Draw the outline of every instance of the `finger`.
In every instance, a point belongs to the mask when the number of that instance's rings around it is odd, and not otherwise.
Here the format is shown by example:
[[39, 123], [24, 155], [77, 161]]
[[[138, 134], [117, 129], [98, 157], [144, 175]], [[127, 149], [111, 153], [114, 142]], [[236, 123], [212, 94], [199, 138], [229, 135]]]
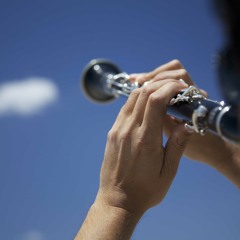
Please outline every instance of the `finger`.
[[181, 69], [183, 69], [184, 68], [180, 61], [178, 60], [173, 60], [169, 62], [165, 64], [164, 64], [159, 67], [148, 73], [137, 75], [136, 74], [135, 82], [136, 80], [139, 84], [143, 84], [146, 81], [151, 80], [156, 75], [161, 72], [166, 71]]
[[160, 174], [161, 178], [167, 181], [168, 181], [170, 185], [175, 176], [178, 168], [181, 157], [182, 156], [185, 149], [189, 140], [192, 135], [192, 132], [188, 131], [184, 126], [184, 124], [179, 124], [181, 125], [176, 126], [172, 133], [171, 134], [167, 142], [165, 147], [164, 158], [162, 168]]
[[166, 80], [165, 78], [165, 80], [154, 82], [142, 88], [139, 96], [136, 103], [134, 108], [132, 117], [135, 122], [140, 125], [142, 123], [145, 110], [149, 96], [154, 92], [161, 88], [166, 84], [170, 82], [174, 82], [177, 80], [171, 79]]
[[178, 125], [182, 123], [181, 122], [176, 120], [175, 118], [169, 115], [166, 115], [164, 121], [164, 127], [163, 125], [165, 135], [168, 137], [169, 137], [174, 128]]
[[179, 60], [175, 59], [173, 60], [171, 60], [171, 61], [160, 66], [151, 72], [150, 71], [149, 76], [154, 75], [154, 76], [160, 72], [172, 70], [182, 69], [184, 68], [182, 64]]
[[122, 108], [121, 111], [122, 112], [125, 114], [129, 115], [130, 113], [130, 116], [132, 112], [139, 97], [141, 91], [138, 87], [138, 89], [133, 90], [130, 94], [126, 102]]
[[194, 85], [194, 84], [190, 76], [186, 70], [184, 69], [176, 69], [178, 70], [173, 70], [160, 72], [152, 78], [152, 81], [159, 81], [165, 79], [177, 79], [175, 80], [183, 79], [186, 83], [190, 85]]
[[122, 107], [120, 111], [112, 128], [114, 129], [118, 129], [122, 127], [126, 122], [127, 121], [131, 118], [132, 113], [135, 106], [135, 105], [140, 93], [140, 89], [136, 89], [132, 91], [128, 98], [126, 102]]
[[133, 73], [129, 75], [129, 80], [132, 82], [136, 81], [136, 79], [141, 77], [142, 76], [146, 74], [147, 73]]
[[177, 95], [183, 88], [186, 88], [187, 83], [183, 83], [179, 81], [172, 81], [174, 82], [169, 82], [153, 93], [149, 96], [145, 111], [142, 125], [146, 128], [150, 127], [154, 129], [159, 135], [159, 132], [162, 133], [163, 123], [166, 112], [166, 107], [169, 103], [170, 99]]
[[208, 93], [204, 90], [200, 89], [200, 92], [207, 98], [208, 97]]

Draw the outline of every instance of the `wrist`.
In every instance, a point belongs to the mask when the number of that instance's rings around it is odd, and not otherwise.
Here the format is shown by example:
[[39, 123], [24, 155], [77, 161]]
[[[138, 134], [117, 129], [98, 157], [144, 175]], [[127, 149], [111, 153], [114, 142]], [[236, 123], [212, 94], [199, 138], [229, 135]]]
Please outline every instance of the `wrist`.
[[97, 221], [95, 227], [97, 227], [97, 234], [95, 234], [99, 236], [94, 238], [96, 239], [115, 240], [126, 239], [126, 240], [130, 239], [137, 224], [141, 217], [140, 215], [137, 215], [123, 208], [114, 206], [107, 204], [104, 201], [97, 199], [96, 200], [91, 207], [90, 211]]
[[111, 217], [118, 217], [124, 219], [131, 219], [131, 222], [135, 222], [137, 223], [141, 218], [144, 213], [145, 212], [140, 212], [140, 211], [136, 213], [136, 212], [131, 211], [126, 208], [122, 207], [112, 204], [107, 203], [107, 202], [102, 199], [98, 197], [97, 197], [95, 201], [92, 206], [92, 208], [99, 212], [107, 212], [109, 213]]
[[126, 239], [126, 240], [130, 239], [133, 232], [137, 224], [141, 217], [134, 214], [126, 210], [127, 209], [120, 208], [106, 204], [105, 202], [97, 198], [91, 207], [85, 220], [82, 226], [75, 239], [76, 240], [84, 239], [89, 240], [93, 239], [98, 240], [104, 239], [107, 240], [119, 240]]
[[142, 200], [141, 196], [136, 197], [136, 194], [131, 194], [124, 191], [118, 190], [110, 190], [102, 189], [100, 188], [97, 194], [94, 204], [95, 205], [102, 208], [108, 208], [112, 210], [110, 211], [120, 211], [129, 215], [130, 216], [134, 217], [134, 216], [139, 219], [141, 218], [148, 208], [146, 205], [145, 201]]

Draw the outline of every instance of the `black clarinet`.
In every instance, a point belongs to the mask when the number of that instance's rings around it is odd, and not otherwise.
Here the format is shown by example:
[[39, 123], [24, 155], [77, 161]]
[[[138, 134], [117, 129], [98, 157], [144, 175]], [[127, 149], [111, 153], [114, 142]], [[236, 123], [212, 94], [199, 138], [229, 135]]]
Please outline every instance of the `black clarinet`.
[[[207, 98], [194, 86], [190, 86], [182, 91], [170, 101], [170, 103], [167, 109], [167, 114], [168, 114], [186, 122], [185, 126], [202, 135], [207, 131], [214, 133], [228, 140], [238, 143], [240, 142], [240, 131], [237, 112], [237, 109], [226, 104], [222, 101], [220, 102], [211, 100]], [[99, 103], [105, 103], [113, 100], [120, 96], [124, 96], [128, 97], [135, 88], [144, 87], [147, 83], [147, 82], [141, 86], [136, 82], [131, 82], [127, 73], [121, 71], [118, 66], [107, 60], [101, 59], [94, 59], [86, 66], [83, 72], [81, 82], [82, 89], [85, 95], [86, 96], [93, 101]]]

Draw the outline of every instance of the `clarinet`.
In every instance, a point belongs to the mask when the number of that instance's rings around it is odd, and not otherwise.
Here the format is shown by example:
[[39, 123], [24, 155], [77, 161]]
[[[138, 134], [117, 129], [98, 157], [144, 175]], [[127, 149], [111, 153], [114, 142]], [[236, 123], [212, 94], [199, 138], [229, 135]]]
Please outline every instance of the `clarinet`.
[[[185, 121], [185, 126], [191, 129], [200, 135], [204, 135], [208, 131], [220, 136], [221, 137], [236, 143], [240, 143], [240, 130], [238, 120], [237, 108], [228, 105], [223, 101], [220, 102], [211, 100], [207, 98], [201, 93], [199, 89], [194, 86], [190, 86], [183, 90], [172, 99], [167, 109], [167, 114], [171, 115], [178, 119]], [[130, 82], [128, 73], [120, 71], [119, 67], [110, 61], [103, 59], [94, 59], [87, 64], [83, 71], [81, 79], [81, 87], [85, 96], [89, 99], [97, 103], [106, 103], [112, 101], [120, 96], [124, 96], [128, 97], [135, 88], [144, 87], [147, 83], [147, 82], [141, 86], [136, 82]]]

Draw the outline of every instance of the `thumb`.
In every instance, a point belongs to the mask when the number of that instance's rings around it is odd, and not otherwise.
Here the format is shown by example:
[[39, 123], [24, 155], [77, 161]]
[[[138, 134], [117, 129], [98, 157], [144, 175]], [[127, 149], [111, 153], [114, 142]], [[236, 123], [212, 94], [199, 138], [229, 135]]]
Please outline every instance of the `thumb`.
[[162, 177], [163, 177], [171, 181], [173, 180], [176, 174], [179, 164], [180, 160], [190, 138], [193, 133], [189, 130], [185, 128], [184, 124], [180, 124], [175, 127], [170, 136], [166, 144], [165, 148], [164, 161], [163, 166], [161, 172]]

